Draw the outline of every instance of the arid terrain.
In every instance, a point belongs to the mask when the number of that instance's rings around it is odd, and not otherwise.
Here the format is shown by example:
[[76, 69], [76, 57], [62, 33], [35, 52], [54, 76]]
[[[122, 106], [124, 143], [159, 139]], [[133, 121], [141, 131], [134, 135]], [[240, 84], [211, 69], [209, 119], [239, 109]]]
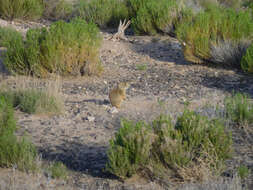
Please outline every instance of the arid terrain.
[[[196, 65], [184, 60], [180, 44], [176, 39], [166, 36], [137, 36], [127, 35], [128, 41], [113, 41], [108, 38], [113, 34], [108, 31], [102, 31], [103, 41], [100, 57], [104, 70], [101, 76], [62, 78], [58, 81], [64, 103], [64, 113], [55, 116], [41, 115], [33, 115], [16, 112], [17, 122], [19, 127], [17, 135], [27, 134], [40, 152], [42, 162], [51, 161], [62, 161], [68, 168], [70, 172], [68, 181], [54, 180], [43, 174], [25, 174], [14, 169], [0, 169], [0, 189], [60, 189], [85, 189], [89, 190], [104, 189], [128, 189], [173, 189], [173, 183], [170, 188], [136, 177], [132, 178], [124, 182], [109, 174], [104, 170], [107, 159], [106, 154], [109, 141], [120, 127], [120, 118], [126, 118], [136, 121], [141, 120], [150, 121], [162, 113], [171, 114], [174, 118], [181, 113], [186, 103], [189, 104], [189, 108], [196, 110], [211, 117], [216, 117], [216, 105], [223, 106], [223, 98], [234, 91], [247, 93], [253, 96], [253, 77], [237, 70], [212, 65]], [[244, 163], [251, 171], [250, 176], [243, 182], [249, 189], [253, 189], [253, 148], [252, 133], [247, 133], [247, 129], [230, 129], [233, 133], [234, 145], [234, 157], [227, 162], [228, 167], [223, 177], [231, 178], [238, 166]], [[117, 110], [111, 107], [108, 97], [109, 90], [122, 81], [131, 81], [131, 86], [127, 91], [127, 98], [123, 103], [121, 108]], [[9, 75], [2, 66], [1, 82], [14, 87], [18, 84], [17, 77]], [[9, 24], [25, 32], [21, 25], [13, 22]], [[35, 27], [37, 23], [32, 23], [26, 27]], [[45, 79], [40, 79], [42, 86]], [[18, 77], [25, 81], [25, 77]]]

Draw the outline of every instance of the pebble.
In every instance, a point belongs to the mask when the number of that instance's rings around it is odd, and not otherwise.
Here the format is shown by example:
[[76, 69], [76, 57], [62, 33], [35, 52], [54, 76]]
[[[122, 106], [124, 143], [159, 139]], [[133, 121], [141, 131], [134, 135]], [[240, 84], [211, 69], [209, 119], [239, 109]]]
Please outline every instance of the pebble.
[[109, 113], [114, 114], [114, 113], [118, 113], [118, 109], [116, 107], [112, 107], [109, 111]]
[[95, 117], [89, 116], [88, 115], [87, 120], [90, 122], [94, 122], [95, 121]]

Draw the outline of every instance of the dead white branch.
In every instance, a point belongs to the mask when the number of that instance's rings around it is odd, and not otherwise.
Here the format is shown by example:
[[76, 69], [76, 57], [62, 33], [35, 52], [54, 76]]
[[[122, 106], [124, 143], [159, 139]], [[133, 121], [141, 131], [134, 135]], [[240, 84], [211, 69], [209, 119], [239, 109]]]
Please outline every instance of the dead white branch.
[[122, 24], [122, 22], [120, 19], [120, 23], [118, 27], [118, 32], [113, 35], [110, 39], [117, 40], [127, 40], [127, 38], [125, 36], [125, 31], [131, 23], [130, 19], [127, 23], [125, 18]]

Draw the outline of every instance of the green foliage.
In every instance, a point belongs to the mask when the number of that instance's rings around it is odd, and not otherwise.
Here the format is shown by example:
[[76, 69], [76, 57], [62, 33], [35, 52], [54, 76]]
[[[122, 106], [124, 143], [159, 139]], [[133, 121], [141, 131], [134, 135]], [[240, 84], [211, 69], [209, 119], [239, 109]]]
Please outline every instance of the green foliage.
[[134, 31], [138, 34], [150, 34], [152, 35], [157, 33], [158, 32], [163, 32], [167, 30], [167, 28], [173, 28], [173, 22], [177, 19], [178, 13], [178, 9], [177, 2], [173, 0], [163, 0], [159, 1], [153, 0], [129, 0], [128, 4], [129, 4], [131, 16], [133, 16], [132, 21], [132, 25], [134, 29]]
[[253, 73], [253, 44], [252, 44], [247, 48], [246, 53], [242, 58], [241, 63], [241, 68], [246, 72]]
[[147, 64], [137, 64], [136, 67], [137, 70], [143, 71], [147, 70]]
[[31, 29], [27, 32], [26, 39], [19, 38], [10, 40], [4, 61], [4, 63], [9, 71], [13, 73], [27, 75], [31, 75], [41, 77], [47, 77], [49, 74], [54, 73], [62, 75], [74, 75], [74, 76], [82, 74], [97, 74], [101, 72], [101, 67], [98, 56], [98, 49], [100, 45], [101, 38], [97, 28], [93, 23], [88, 24], [80, 19], [75, 19], [68, 23], [63, 21], [59, 21], [52, 24], [48, 31], [46, 28], [38, 29]]
[[249, 124], [253, 123], [253, 103], [249, 101], [249, 96], [245, 94], [237, 93], [235, 95], [226, 98], [225, 101], [226, 114], [228, 118], [229, 118], [233, 121], [239, 124]]
[[108, 158], [107, 170], [116, 175], [123, 178], [130, 177], [137, 172], [137, 170], [144, 167], [148, 163], [152, 141], [151, 130], [148, 125], [142, 122], [135, 123], [134, 125], [131, 121], [123, 120], [121, 123], [122, 127], [116, 135], [114, 139], [110, 140], [110, 147], [107, 154]]
[[49, 0], [44, 2], [44, 9], [43, 16], [47, 19], [54, 20], [58, 20], [62, 19], [63, 20], [67, 20], [71, 17], [74, 10], [73, 4], [65, 0]]
[[211, 56], [210, 52], [211, 46], [218, 46], [219, 42], [228, 41], [228, 40], [236, 42], [244, 39], [248, 39], [252, 36], [253, 32], [253, 24], [251, 15], [249, 11], [236, 11], [232, 9], [226, 9], [215, 6], [209, 6], [206, 10], [201, 12], [196, 15], [192, 22], [185, 21], [180, 23], [177, 28], [176, 33], [178, 38], [182, 43], [186, 43], [186, 46], [184, 46], [184, 52], [185, 58], [196, 63], [202, 62], [198, 60], [210, 60]]
[[63, 163], [59, 162], [55, 162], [48, 168], [53, 178], [58, 179], [62, 179], [66, 180], [68, 176], [68, 173], [67, 168]]
[[[183, 168], [191, 169], [192, 167], [204, 164], [208, 166], [206, 169], [213, 173], [220, 174], [220, 172], [225, 160], [230, 157], [232, 140], [231, 135], [225, 132], [225, 128], [222, 122], [218, 120], [208, 120], [208, 118], [186, 109], [183, 114], [177, 120], [176, 125], [172, 124], [171, 117], [162, 115], [150, 124], [146, 124], [143, 122], [139, 122], [135, 124], [129, 121], [123, 121], [121, 129], [110, 142], [110, 147], [108, 153], [108, 158], [107, 169], [112, 173], [122, 178], [129, 177], [140, 171], [149, 172], [148, 176], [153, 175], [161, 177], [170, 176], [179, 176], [178, 171]], [[193, 178], [198, 178], [195, 176], [190, 176]]]
[[0, 96], [2, 96], [11, 103], [11, 105], [18, 108], [22, 111], [30, 114], [33, 113], [59, 113], [61, 110], [61, 104], [57, 99], [56, 101], [56, 97], [48, 95], [48, 94], [40, 90], [31, 89], [28, 89], [24, 90], [19, 90], [15, 91], [15, 90], [4, 91], [0, 92]]
[[247, 178], [248, 177], [250, 172], [248, 168], [246, 166], [242, 165], [239, 167], [238, 167], [237, 171], [239, 176], [240, 176], [241, 179]]
[[126, 5], [125, 1], [119, 0], [96, 0], [90, 1], [84, 0], [80, 0], [79, 2], [78, 11], [78, 15], [82, 18], [89, 22], [93, 22], [97, 24], [97, 25], [101, 27], [112, 26], [116, 26], [119, 24], [120, 20], [128, 19], [128, 9]]
[[14, 133], [16, 129], [16, 122], [14, 118], [13, 111], [13, 109], [6, 99], [2, 96], [0, 96], [0, 166], [3, 167], [13, 167], [15, 164], [19, 170], [34, 170], [36, 169], [36, 165], [35, 161], [37, 154], [35, 147], [28, 141], [24, 138], [24, 137], [19, 140], [17, 138], [14, 134]]
[[199, 157], [206, 156], [205, 153], [207, 153], [212, 158], [216, 158], [218, 162], [223, 161], [230, 156], [231, 148], [230, 148], [232, 141], [230, 135], [226, 134], [224, 124], [220, 121], [215, 119], [211, 120], [204, 116], [199, 115], [194, 112], [186, 110], [181, 117], [179, 117], [176, 124], [175, 129], [181, 134], [182, 142], [186, 149], [191, 152], [190, 157], [191, 161], [194, 157], [201, 156]]
[[42, 0], [0, 0], [0, 17], [7, 19], [13, 20], [14, 19], [18, 19], [33, 20], [38, 19], [41, 17], [43, 10]]
[[0, 27], [0, 47], [7, 47], [9, 42], [10, 42], [11, 38], [12, 39], [22, 38], [22, 35], [18, 32], [15, 30], [11, 28]]

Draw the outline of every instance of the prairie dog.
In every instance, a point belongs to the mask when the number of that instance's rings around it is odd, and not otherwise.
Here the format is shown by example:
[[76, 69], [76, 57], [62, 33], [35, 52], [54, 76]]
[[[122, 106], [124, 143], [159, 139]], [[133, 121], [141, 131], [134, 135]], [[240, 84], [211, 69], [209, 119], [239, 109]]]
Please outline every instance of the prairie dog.
[[117, 107], [115, 108], [120, 108], [120, 105], [122, 101], [126, 99], [126, 89], [130, 87], [129, 83], [125, 82], [122, 82], [118, 84], [116, 88], [112, 89], [109, 94], [109, 98], [112, 106]]

